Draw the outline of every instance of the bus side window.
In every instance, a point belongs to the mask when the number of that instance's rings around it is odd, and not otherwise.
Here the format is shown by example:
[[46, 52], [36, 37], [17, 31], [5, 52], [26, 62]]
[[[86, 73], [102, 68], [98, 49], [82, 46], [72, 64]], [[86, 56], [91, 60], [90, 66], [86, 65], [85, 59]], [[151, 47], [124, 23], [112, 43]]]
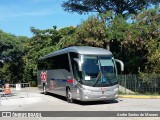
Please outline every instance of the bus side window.
[[51, 63], [52, 67], [51, 65], [52, 69], [57, 69], [55, 70], [62, 69], [63, 69], [69, 72], [70, 72], [69, 64], [68, 55], [67, 54], [63, 54], [61, 55], [55, 56], [49, 59], [52, 59], [50, 61], [52, 64]]

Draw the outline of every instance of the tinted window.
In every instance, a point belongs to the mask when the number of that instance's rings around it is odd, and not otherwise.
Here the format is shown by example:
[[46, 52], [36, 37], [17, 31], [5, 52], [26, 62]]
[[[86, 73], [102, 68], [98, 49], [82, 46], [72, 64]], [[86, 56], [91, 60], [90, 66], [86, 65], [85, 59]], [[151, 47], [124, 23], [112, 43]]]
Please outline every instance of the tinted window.
[[68, 54], [63, 54], [61, 55], [60, 55], [52, 57], [38, 61], [38, 69], [41, 70], [45, 70], [60, 69], [64, 69], [70, 72], [69, 62], [68, 58]]

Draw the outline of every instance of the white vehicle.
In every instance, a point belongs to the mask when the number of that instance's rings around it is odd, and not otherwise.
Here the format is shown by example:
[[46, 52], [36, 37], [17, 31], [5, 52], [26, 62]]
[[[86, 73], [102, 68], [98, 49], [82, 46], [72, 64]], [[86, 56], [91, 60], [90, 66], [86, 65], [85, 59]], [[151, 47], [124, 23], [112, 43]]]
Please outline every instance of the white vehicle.
[[68, 102], [73, 102], [73, 100], [86, 101], [112, 100], [116, 99], [118, 96], [118, 87], [117, 70], [115, 62], [119, 62], [121, 66], [121, 70], [123, 71], [124, 67], [123, 62], [119, 60], [115, 60], [111, 52], [105, 49], [101, 48], [85, 46], [76, 46], [72, 47], [69, 47], [49, 54], [38, 60], [38, 72], [37, 77], [38, 83], [38, 87], [43, 90], [44, 93], [49, 92], [60, 95], [65, 96], [66, 96]]

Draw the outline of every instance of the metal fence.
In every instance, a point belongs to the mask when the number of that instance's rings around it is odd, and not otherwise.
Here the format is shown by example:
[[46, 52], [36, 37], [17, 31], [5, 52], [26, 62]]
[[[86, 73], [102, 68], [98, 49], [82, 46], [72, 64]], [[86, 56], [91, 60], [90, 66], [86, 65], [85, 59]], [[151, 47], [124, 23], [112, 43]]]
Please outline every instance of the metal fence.
[[158, 95], [156, 94], [160, 95], [160, 75], [156, 75], [158, 76], [153, 78], [151, 76], [150, 78], [148, 74], [148, 78], [149, 79], [145, 80], [140, 77], [140, 75], [134, 74], [130, 74], [128, 75], [120, 75], [118, 76], [119, 82], [119, 92], [122, 94], [153, 94]]

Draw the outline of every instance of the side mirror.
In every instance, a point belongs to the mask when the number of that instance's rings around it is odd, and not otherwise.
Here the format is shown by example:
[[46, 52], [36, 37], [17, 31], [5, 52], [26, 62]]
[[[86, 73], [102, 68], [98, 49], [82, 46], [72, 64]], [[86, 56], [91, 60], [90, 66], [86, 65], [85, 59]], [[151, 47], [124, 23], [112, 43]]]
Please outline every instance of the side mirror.
[[79, 71], [82, 71], [82, 66], [81, 62], [78, 58], [74, 58], [75, 61], [77, 62]]
[[115, 59], [115, 61], [119, 63], [121, 67], [121, 72], [125, 71], [124, 70], [124, 64], [121, 60]]

